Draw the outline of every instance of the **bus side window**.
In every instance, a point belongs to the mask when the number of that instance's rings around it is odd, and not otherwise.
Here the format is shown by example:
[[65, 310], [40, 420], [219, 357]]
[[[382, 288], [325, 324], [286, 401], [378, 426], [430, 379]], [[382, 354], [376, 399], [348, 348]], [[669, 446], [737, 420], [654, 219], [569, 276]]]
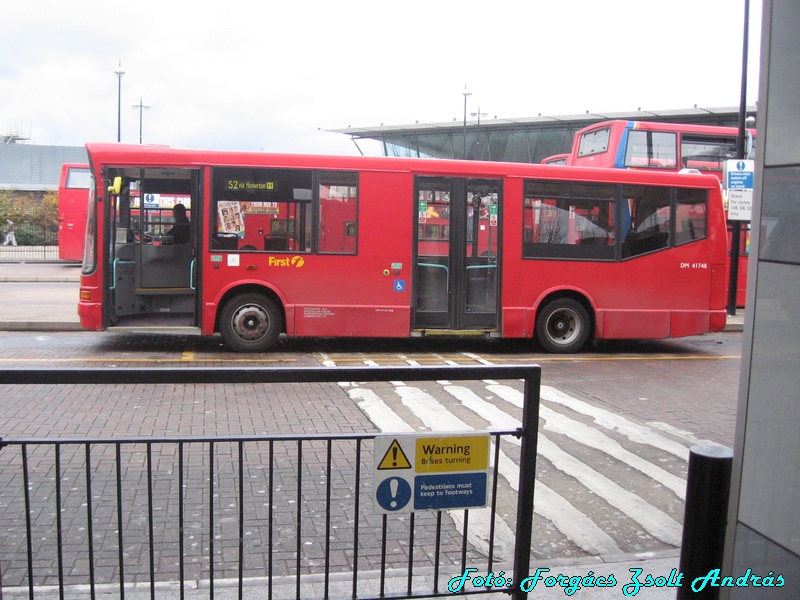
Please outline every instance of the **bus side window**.
[[678, 245], [705, 238], [707, 229], [706, 217], [707, 211], [707, 199], [708, 195], [706, 190], [678, 188], [675, 245]]
[[[216, 167], [213, 170], [212, 213], [217, 218], [212, 230], [212, 247], [222, 249], [272, 252], [356, 254], [358, 223], [358, 174], [354, 172], [333, 172], [319, 171], [317, 175], [310, 169], [291, 169]], [[230, 236], [237, 236], [236, 245], [231, 241]], [[314, 189], [314, 180], [318, 181], [318, 188]]]
[[558, 182], [538, 182], [530, 181], [526, 183], [523, 220], [523, 257], [528, 258], [553, 258], [570, 259], [615, 260], [615, 186]]
[[358, 185], [357, 173], [348, 172], [322, 172], [319, 179], [319, 192], [318, 249], [320, 253], [355, 254], [357, 245]]
[[736, 137], [710, 136], [683, 134], [681, 138], [681, 154], [683, 166], [701, 171], [721, 172], [723, 168], [723, 160], [736, 157]]
[[[212, 246], [222, 250], [235, 250], [255, 252], [274, 251], [311, 252], [312, 183], [314, 174], [310, 170], [230, 167], [213, 167], [212, 172]], [[275, 250], [271, 247], [272, 241], [266, 244], [265, 239], [274, 240]]]
[[677, 137], [676, 133], [646, 131], [642, 130], [631, 130], [629, 136], [626, 150], [625, 167], [653, 167], [662, 169], [667, 168], [676, 168], [678, 163], [677, 156]]
[[669, 247], [670, 243], [670, 229], [672, 217], [670, 188], [645, 186], [624, 186], [622, 207], [629, 207], [629, 212], [623, 215], [623, 228], [626, 232], [622, 246], [622, 257], [626, 258], [655, 251]]

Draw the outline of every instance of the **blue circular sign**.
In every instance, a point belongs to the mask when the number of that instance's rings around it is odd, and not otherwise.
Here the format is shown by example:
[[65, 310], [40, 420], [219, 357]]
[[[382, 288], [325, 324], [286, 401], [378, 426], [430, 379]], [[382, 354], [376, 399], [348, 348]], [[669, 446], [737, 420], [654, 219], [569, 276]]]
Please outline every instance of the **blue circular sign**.
[[412, 493], [410, 484], [404, 479], [397, 477], [390, 477], [379, 484], [376, 490], [376, 499], [378, 503], [384, 510], [391, 511], [395, 511], [400, 510], [406, 506], [410, 500]]

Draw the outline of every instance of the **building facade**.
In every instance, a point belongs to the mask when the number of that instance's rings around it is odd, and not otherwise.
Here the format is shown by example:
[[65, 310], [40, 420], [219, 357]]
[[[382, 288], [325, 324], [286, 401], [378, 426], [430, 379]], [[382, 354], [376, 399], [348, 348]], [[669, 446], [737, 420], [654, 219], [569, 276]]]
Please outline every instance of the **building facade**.
[[86, 163], [88, 160], [85, 148], [76, 146], [52, 146], [12, 143], [0, 144], [0, 190], [26, 192], [38, 192], [57, 191], [59, 183], [62, 165], [66, 163]]
[[800, 118], [800, 71], [797, 67], [800, 50], [800, 4], [794, 0], [764, 0], [759, 99], [759, 151], [757, 156], [752, 229], [754, 250], [751, 254], [736, 436], [732, 478], [731, 499], [723, 571], [738, 577], [748, 573], [762, 578], [771, 572], [782, 577], [785, 585], [769, 589], [755, 586], [751, 577], [746, 586], [723, 589], [723, 598], [745, 599], [797, 598], [800, 581], [800, 404], [800, 240]]

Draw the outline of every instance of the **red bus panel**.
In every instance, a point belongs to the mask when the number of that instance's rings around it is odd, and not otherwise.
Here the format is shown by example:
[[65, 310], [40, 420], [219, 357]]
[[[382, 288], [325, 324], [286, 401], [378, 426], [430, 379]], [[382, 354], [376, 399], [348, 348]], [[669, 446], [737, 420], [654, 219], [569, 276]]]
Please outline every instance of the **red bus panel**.
[[91, 175], [89, 165], [67, 163], [62, 166], [58, 199], [58, 224], [59, 259], [69, 261], [80, 261], [83, 256], [87, 208]]
[[[572, 151], [569, 156], [569, 163], [579, 166], [666, 171], [678, 172], [682, 169], [689, 169], [712, 174], [722, 180], [724, 160], [737, 158], [737, 139], [740, 131], [734, 127], [665, 123], [646, 121], [625, 121], [617, 120], [596, 123], [578, 131], [575, 136]], [[749, 251], [749, 223], [744, 223], [740, 244], [736, 299], [737, 306], [743, 307], [745, 302]], [[749, 129], [747, 133], [746, 150], [750, 156], [754, 152], [755, 130]]]

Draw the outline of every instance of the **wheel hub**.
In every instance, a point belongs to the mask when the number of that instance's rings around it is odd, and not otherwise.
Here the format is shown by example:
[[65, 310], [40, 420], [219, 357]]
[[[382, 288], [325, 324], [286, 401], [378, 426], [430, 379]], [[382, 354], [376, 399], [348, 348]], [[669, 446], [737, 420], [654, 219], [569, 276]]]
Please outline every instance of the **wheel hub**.
[[549, 322], [549, 330], [553, 338], [557, 338], [561, 341], [570, 341], [578, 332], [576, 329], [576, 319], [570, 314], [564, 311], [553, 314]]
[[241, 339], [249, 341], [258, 340], [266, 334], [269, 328], [269, 318], [267, 314], [257, 306], [245, 306], [235, 313], [233, 317], [233, 328], [236, 333]]

